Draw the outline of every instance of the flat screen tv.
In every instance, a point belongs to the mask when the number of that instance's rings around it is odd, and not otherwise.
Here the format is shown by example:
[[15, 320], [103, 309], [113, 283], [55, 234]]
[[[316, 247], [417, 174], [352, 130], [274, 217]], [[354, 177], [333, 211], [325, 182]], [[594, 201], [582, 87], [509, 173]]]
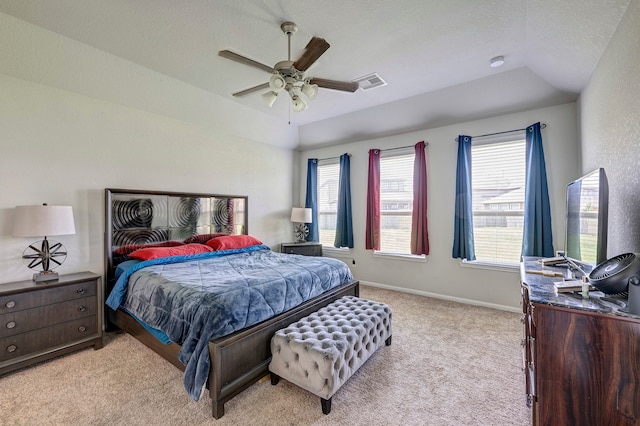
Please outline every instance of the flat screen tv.
[[565, 256], [582, 263], [586, 263], [594, 266], [605, 261], [607, 257], [608, 198], [608, 184], [604, 168], [600, 168], [568, 184], [566, 190], [567, 205], [566, 218]]

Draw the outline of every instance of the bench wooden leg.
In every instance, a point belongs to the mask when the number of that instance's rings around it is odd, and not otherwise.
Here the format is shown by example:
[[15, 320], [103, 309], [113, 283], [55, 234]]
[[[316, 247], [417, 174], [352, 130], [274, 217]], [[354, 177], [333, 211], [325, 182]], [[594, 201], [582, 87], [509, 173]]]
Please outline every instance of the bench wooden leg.
[[321, 402], [322, 410], [323, 414], [327, 415], [330, 413], [331, 409], [331, 398], [327, 399], [321, 398]]
[[390, 346], [392, 341], [392, 336], [389, 336], [385, 341], [385, 345], [388, 346]]
[[277, 375], [271, 372], [270, 375], [271, 384], [273, 385], [277, 385], [279, 382], [280, 377]]

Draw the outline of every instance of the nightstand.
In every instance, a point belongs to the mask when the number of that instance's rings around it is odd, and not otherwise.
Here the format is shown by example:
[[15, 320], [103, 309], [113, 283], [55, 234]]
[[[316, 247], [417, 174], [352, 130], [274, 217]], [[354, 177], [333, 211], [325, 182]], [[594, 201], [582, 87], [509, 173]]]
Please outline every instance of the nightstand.
[[103, 345], [102, 340], [103, 296], [101, 276], [88, 272], [60, 275], [59, 280], [42, 283], [37, 283], [32, 280], [0, 284], [0, 375], [21, 368], [89, 346], [99, 349]]
[[281, 243], [281, 252], [289, 254], [295, 254], [309, 256], [322, 256], [322, 244], [315, 242], [305, 242], [301, 243]]

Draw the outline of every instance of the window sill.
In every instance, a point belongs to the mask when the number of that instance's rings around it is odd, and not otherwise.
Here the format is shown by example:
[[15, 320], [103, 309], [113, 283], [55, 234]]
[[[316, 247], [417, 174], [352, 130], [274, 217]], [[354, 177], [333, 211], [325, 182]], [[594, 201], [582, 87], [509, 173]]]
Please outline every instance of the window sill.
[[414, 255], [406, 254], [390, 253], [374, 251], [373, 254], [374, 257], [389, 259], [400, 260], [405, 261], [425, 263], [427, 259], [425, 255]]
[[462, 259], [460, 262], [460, 266], [464, 267], [480, 269], [499, 271], [512, 272], [519, 272], [520, 266], [519, 264], [498, 263], [485, 261], [469, 261]]
[[328, 255], [331, 257], [341, 257], [350, 258], [352, 257], [351, 253], [351, 249], [347, 248], [338, 248], [331, 246], [324, 246], [322, 247], [323, 251], [323, 254]]

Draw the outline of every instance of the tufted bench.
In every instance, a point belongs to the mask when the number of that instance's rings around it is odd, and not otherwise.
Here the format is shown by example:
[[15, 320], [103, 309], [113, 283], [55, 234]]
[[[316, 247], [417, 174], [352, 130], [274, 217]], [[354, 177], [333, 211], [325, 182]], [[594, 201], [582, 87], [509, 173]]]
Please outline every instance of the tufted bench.
[[272, 384], [276, 386], [280, 377], [320, 397], [323, 413], [328, 414], [331, 409], [331, 399], [334, 394], [383, 343], [390, 346], [392, 337], [391, 310], [386, 304], [367, 300], [352, 296], [345, 296], [314, 313], [276, 332], [271, 341], [272, 359], [269, 366]]

